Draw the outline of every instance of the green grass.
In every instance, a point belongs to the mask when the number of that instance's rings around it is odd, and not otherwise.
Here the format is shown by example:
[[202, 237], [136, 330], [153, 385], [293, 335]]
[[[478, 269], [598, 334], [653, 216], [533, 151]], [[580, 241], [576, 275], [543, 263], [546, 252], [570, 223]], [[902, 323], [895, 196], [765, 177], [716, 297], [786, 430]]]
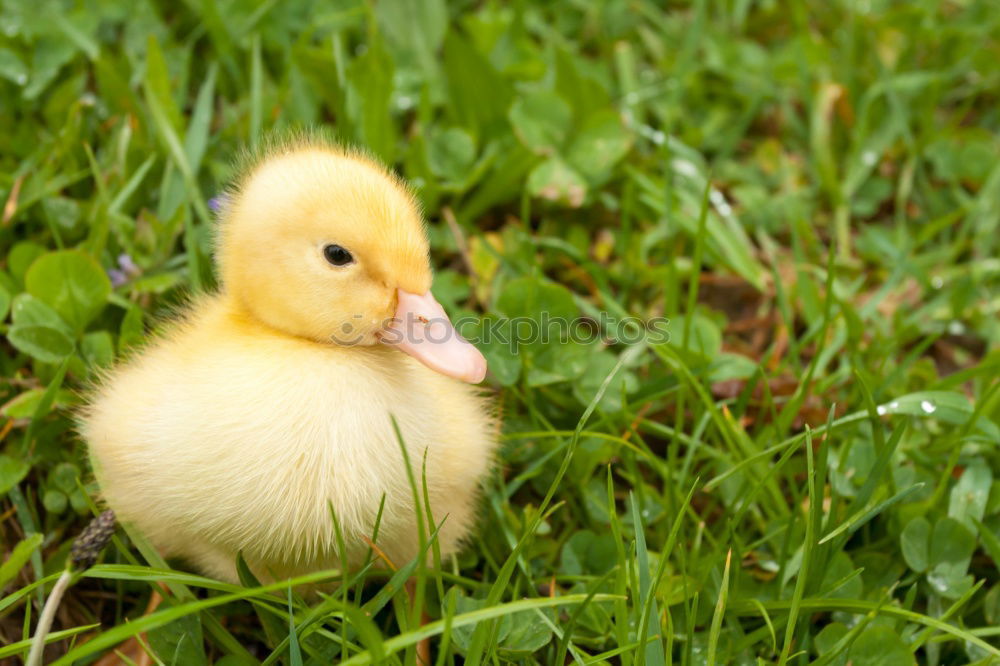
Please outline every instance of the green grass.
[[[57, 2], [0, 3], [0, 526], [0, 657], [23, 657], [42, 601], [98, 498], [71, 415], [89, 378], [149, 333], [193, 289], [212, 289], [210, 198], [223, 190], [237, 153], [268, 130], [318, 124], [377, 153], [415, 185], [430, 224], [438, 299], [453, 313], [489, 317], [555, 314], [669, 319], [670, 341], [483, 347], [504, 419], [500, 463], [483, 498], [479, 533], [460, 557], [434, 565], [317, 573], [335, 592], [303, 600], [286, 584], [233, 586], [170, 567], [136, 535], [120, 531], [99, 565], [80, 575], [56, 621], [48, 657], [84, 664], [143, 630], [159, 664], [416, 663], [416, 644], [429, 637], [434, 664], [952, 664], [1000, 662], [1000, 152], [1000, 11], [989, 0], [659, 3], [650, 0], [474, 2], [396, 0], [241, 4], [221, 0]], [[170, 587], [160, 611], [141, 617], [158, 580]], [[432, 562], [434, 520], [422, 526]], [[414, 599], [402, 583], [416, 579]]]

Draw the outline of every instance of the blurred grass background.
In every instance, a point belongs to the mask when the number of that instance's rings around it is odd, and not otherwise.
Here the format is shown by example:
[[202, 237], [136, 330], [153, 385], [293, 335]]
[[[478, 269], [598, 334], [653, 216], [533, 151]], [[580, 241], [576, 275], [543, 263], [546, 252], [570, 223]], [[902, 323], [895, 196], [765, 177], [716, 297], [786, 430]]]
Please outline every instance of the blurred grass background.
[[[0, 659], [22, 657], [43, 597], [98, 497], [71, 417], [89, 378], [146, 336], [192, 290], [211, 288], [212, 198], [222, 192], [237, 152], [270, 130], [322, 124], [343, 141], [365, 145], [412, 182], [429, 219], [439, 300], [453, 313], [489, 318], [558, 314], [669, 319], [670, 342], [530, 344], [514, 355], [501, 344], [484, 345], [504, 422], [502, 459], [483, 501], [481, 530], [462, 557], [439, 567], [323, 574], [338, 584], [333, 596], [305, 600], [283, 588], [234, 587], [175, 570], [123, 533], [73, 590], [58, 617], [49, 657], [88, 664], [141, 630], [154, 663], [417, 663], [416, 643], [429, 636], [434, 663], [785, 664], [986, 664], [1000, 660], [1000, 380], [1000, 136], [1000, 11], [993, 0], [695, 1], [608, 0], [243, 2], [233, 0], [40, 2], [3, 0], [0, 4], [0, 400]], [[141, 619], [156, 579], [171, 583], [159, 612]], [[412, 574], [427, 594], [411, 600], [400, 583]]]

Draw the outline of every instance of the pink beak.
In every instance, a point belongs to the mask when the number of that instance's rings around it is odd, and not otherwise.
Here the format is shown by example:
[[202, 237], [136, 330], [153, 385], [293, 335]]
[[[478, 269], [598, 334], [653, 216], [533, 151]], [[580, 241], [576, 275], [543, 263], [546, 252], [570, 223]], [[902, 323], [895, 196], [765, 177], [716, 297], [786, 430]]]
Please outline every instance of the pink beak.
[[485, 378], [487, 367], [486, 359], [474, 346], [459, 335], [441, 306], [429, 291], [421, 296], [399, 289], [397, 309], [392, 323], [382, 337], [383, 343], [397, 348], [416, 359], [428, 367], [447, 376], [476, 384]]

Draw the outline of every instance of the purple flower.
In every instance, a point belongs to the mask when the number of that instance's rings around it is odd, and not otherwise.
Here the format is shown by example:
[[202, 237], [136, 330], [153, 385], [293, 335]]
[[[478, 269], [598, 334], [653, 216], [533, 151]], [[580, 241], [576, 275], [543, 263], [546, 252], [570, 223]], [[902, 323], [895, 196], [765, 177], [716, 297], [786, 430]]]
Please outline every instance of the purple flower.
[[210, 198], [207, 203], [209, 209], [216, 213], [220, 212], [228, 202], [228, 197], [223, 193]]
[[126, 274], [132, 276], [137, 275], [142, 272], [135, 264], [132, 258], [126, 253], [121, 253], [118, 258], [118, 264], [120, 269]]
[[111, 281], [113, 287], [117, 288], [125, 284], [131, 279], [141, 275], [142, 271], [134, 262], [130, 255], [123, 253], [118, 256], [118, 268], [107, 269], [107, 273]]
[[128, 281], [128, 277], [122, 271], [115, 269], [108, 269], [107, 273], [111, 281], [112, 286], [115, 288], [120, 287]]

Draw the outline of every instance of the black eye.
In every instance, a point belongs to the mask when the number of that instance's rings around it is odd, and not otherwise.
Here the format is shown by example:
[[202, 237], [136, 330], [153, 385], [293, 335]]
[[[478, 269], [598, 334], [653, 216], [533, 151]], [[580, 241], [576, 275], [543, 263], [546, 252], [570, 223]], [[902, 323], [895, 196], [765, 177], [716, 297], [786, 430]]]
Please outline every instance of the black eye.
[[326, 260], [331, 264], [335, 266], [343, 266], [353, 262], [353, 257], [349, 251], [341, 246], [335, 244], [325, 245], [323, 250]]

